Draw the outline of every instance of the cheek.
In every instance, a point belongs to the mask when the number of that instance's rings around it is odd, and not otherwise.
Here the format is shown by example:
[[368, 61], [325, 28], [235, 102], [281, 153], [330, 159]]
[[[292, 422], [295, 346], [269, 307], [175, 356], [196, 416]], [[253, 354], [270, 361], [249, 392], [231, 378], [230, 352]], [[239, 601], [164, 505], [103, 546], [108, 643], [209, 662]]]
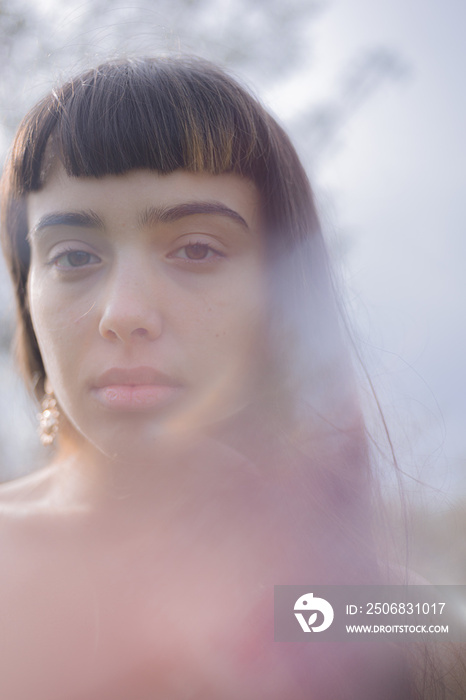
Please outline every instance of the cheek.
[[60, 294], [53, 287], [42, 282], [40, 278], [32, 273], [28, 285], [28, 296], [31, 319], [47, 375], [52, 379], [65, 372], [67, 367], [75, 364], [74, 359], [82, 346], [89, 304], [87, 300], [73, 298], [68, 299], [66, 295]]
[[238, 371], [251, 364], [256, 355], [261, 351], [265, 334], [267, 304], [265, 286], [257, 277], [252, 280], [244, 279], [234, 285], [226, 283], [216, 295], [209, 295], [198, 308], [198, 313], [192, 317], [191, 322], [186, 318], [185, 330], [190, 327], [191, 347], [195, 346], [199, 354], [199, 359], [211, 370], [228, 366], [237, 367]]

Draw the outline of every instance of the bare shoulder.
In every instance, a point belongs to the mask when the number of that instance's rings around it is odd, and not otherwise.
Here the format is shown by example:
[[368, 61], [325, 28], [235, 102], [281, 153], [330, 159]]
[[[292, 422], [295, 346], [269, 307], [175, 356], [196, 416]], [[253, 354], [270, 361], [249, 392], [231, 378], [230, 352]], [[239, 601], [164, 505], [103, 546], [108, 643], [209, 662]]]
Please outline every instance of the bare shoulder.
[[[51, 468], [45, 468], [26, 476], [4, 483], [0, 485], [0, 555], [4, 564], [19, 558], [24, 550], [28, 548], [28, 542], [33, 542], [34, 538], [33, 534], [38, 524], [46, 515], [49, 507], [53, 481]], [[6, 567], [2, 567], [4, 572]]]
[[4, 517], [24, 514], [25, 509], [40, 505], [40, 504], [50, 491], [51, 484], [53, 477], [53, 469], [50, 467], [40, 469], [25, 476], [0, 484], [0, 518]]

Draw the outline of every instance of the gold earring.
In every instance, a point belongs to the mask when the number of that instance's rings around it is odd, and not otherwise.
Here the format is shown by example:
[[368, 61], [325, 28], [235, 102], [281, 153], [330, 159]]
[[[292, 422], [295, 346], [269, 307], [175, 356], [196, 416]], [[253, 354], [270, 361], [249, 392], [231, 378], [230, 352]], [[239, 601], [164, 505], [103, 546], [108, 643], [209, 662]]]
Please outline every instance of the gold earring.
[[50, 390], [46, 385], [46, 392], [44, 398], [41, 403], [41, 411], [38, 416], [39, 422], [39, 433], [41, 442], [45, 447], [53, 444], [56, 435], [58, 431], [59, 419], [59, 412], [57, 402], [52, 390]]

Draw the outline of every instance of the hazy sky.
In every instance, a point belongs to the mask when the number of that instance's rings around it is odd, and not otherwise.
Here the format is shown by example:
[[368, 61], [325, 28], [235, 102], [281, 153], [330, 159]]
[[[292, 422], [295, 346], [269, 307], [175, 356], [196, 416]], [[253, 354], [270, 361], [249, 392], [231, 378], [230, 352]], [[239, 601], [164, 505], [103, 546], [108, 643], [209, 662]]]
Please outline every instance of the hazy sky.
[[334, 149], [324, 157], [317, 170], [318, 186], [325, 216], [339, 232], [347, 246], [345, 257], [347, 278], [371, 365], [376, 368], [379, 385], [387, 413], [398, 425], [400, 436], [406, 428], [412, 451], [400, 455], [425, 470], [421, 474], [453, 494], [466, 488], [466, 333], [465, 322], [466, 300], [465, 264], [466, 260], [466, 79], [466, 3], [462, 0], [334, 0], [313, 27], [314, 49], [308, 90], [321, 96], [335, 88], [336, 81], [362, 49], [384, 47], [396, 52], [406, 71], [397, 81], [385, 82], [346, 124]]

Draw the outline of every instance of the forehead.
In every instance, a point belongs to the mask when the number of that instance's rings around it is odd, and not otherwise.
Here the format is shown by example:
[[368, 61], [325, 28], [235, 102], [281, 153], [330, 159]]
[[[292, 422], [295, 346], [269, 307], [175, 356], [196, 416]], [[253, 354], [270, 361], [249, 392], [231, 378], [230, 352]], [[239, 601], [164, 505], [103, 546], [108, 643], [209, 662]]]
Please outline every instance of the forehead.
[[147, 170], [134, 170], [118, 175], [108, 175], [100, 178], [90, 177], [69, 177], [61, 164], [57, 162], [51, 171], [43, 188], [37, 192], [30, 193], [27, 198], [28, 224], [31, 232], [45, 216], [55, 212], [77, 212], [90, 209], [104, 219], [132, 221], [149, 209], [161, 212], [174, 207], [180, 212], [184, 206], [185, 215], [197, 213], [228, 217], [239, 225], [243, 222], [250, 230], [260, 231], [262, 218], [259, 193], [253, 182], [234, 173], [212, 174], [203, 172], [197, 173], [181, 170], [168, 174]]

